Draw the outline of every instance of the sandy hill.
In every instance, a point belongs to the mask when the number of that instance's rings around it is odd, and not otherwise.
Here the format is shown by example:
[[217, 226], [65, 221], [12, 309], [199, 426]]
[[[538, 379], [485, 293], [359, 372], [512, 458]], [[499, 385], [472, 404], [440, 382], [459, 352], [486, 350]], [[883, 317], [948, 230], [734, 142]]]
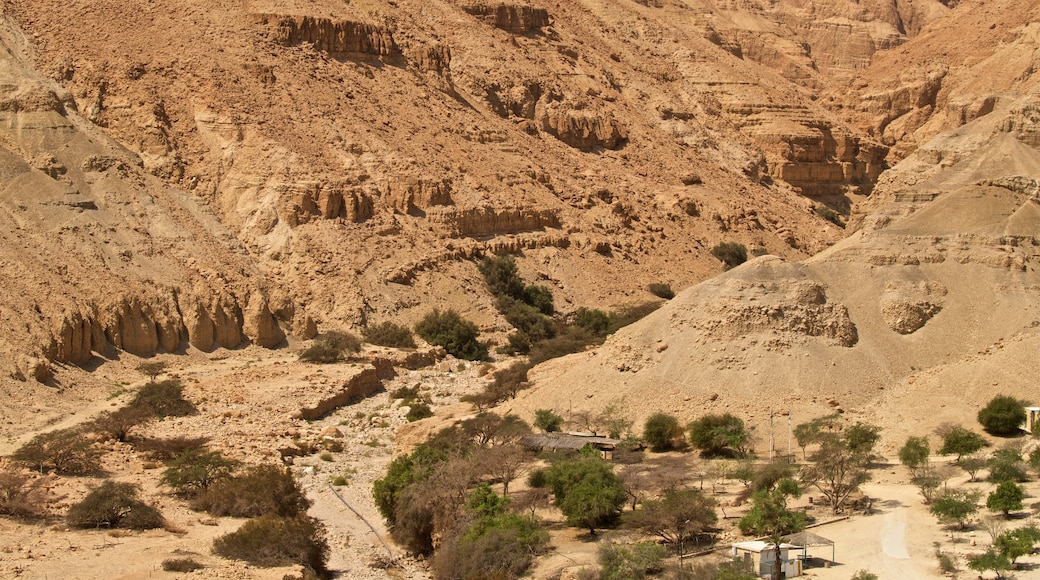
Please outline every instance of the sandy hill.
[[[762, 431], [767, 428], [770, 409], [802, 421], [835, 409], [884, 425], [889, 442], [926, 432], [942, 421], [966, 421], [998, 391], [1040, 402], [1035, 349], [1040, 344], [1037, 258], [1040, 209], [1036, 177], [1040, 168], [1039, 152], [1007, 131], [996, 130], [987, 139], [975, 138], [971, 150], [955, 135], [942, 135], [897, 167], [878, 195], [888, 200], [880, 212], [864, 217], [865, 228], [812, 258], [797, 263], [766, 255], [684, 291], [656, 313], [625, 329], [597, 350], [554, 361], [536, 369], [536, 387], [518, 397], [513, 408], [529, 413], [538, 408], [597, 411], [622, 397], [638, 421], [662, 409], [688, 420], [707, 412], [734, 412]], [[944, 146], [957, 146], [957, 160], [938, 171], [921, 161]], [[924, 189], [913, 195], [899, 188], [915, 178]]]

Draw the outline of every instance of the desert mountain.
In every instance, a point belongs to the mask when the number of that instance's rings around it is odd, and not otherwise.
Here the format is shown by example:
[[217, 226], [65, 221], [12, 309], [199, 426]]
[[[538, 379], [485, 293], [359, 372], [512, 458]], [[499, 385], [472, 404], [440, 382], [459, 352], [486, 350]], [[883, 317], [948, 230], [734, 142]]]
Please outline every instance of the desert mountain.
[[901, 442], [907, 434], [922, 433], [944, 421], [959, 421], [984, 405], [997, 391], [1040, 402], [1035, 351], [1040, 342], [1040, 278], [1037, 270], [1040, 224], [1040, 152], [1029, 143], [1035, 124], [1024, 122], [1022, 110], [1009, 106], [934, 139], [886, 174], [874, 192], [884, 202], [881, 209], [864, 217], [862, 229], [827, 250], [798, 263], [766, 255], [684, 291], [659, 311], [623, 330], [598, 350], [551, 362], [540, 368], [535, 389], [522, 394], [513, 407], [528, 412], [541, 408], [596, 411], [622, 398], [640, 420], [661, 409], [690, 420], [706, 412], [732, 412], [746, 418], [764, 434], [770, 411], [804, 420], [837, 410], [890, 426], [886, 438]]
[[[12, 398], [32, 378], [67, 386], [60, 376], [121, 356], [256, 344], [275, 347], [288, 336], [312, 337], [317, 328], [354, 328], [389, 319], [411, 323], [434, 307], [457, 307], [495, 339], [508, 330], [474, 268], [475, 259], [495, 251], [518, 254], [523, 277], [552, 288], [559, 311], [646, 301], [651, 281], [685, 288], [723, 270], [708, 250], [720, 241], [736, 241], [794, 264], [830, 246], [849, 233], [814, 211], [825, 207], [890, 221], [953, 187], [935, 166], [966, 167], [956, 147], [921, 146], [943, 130], [971, 151], [994, 130], [1010, 137], [1005, 147], [1031, 146], [1035, 6], [1026, 1], [758, 1], [524, 2], [327, 2], [300, 0], [109, 2], [36, 0], [6, 2], [2, 13], [3, 171], [0, 258], [4, 260], [3, 375]], [[843, 322], [836, 307], [833, 333], [863, 335], [862, 322]], [[920, 168], [903, 173], [885, 169], [905, 157]]]

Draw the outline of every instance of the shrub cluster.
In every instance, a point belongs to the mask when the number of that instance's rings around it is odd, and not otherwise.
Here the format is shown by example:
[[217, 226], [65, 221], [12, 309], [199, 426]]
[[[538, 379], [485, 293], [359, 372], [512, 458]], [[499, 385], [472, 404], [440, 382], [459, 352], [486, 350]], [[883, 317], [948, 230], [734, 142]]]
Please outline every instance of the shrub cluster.
[[260, 567], [274, 567], [294, 565], [302, 565], [320, 577], [328, 577], [327, 562], [329, 551], [323, 526], [315, 519], [301, 513], [287, 517], [270, 514], [246, 522], [236, 531], [217, 538], [213, 545], [214, 552], [222, 557], [245, 561]]
[[839, 213], [829, 207], [823, 205], [814, 207], [814, 211], [817, 215], [841, 228], [845, 228], [846, 226]]
[[463, 318], [455, 311], [450, 309], [443, 312], [436, 308], [428, 314], [415, 326], [416, 333], [430, 344], [443, 347], [446, 352], [460, 359], [477, 361], [488, 360], [488, 347], [477, 340], [479, 329], [476, 324]]
[[486, 257], [478, 265], [478, 269], [483, 276], [489, 291], [495, 297], [498, 310], [517, 331], [509, 337], [509, 345], [505, 350], [512, 354], [526, 354], [532, 345], [540, 341], [552, 338], [557, 334], [556, 324], [551, 317], [554, 312], [553, 297], [550, 289], [544, 286], [526, 285], [519, 275], [514, 257], [506, 255]]
[[248, 468], [241, 474], [216, 480], [195, 497], [191, 504], [193, 509], [202, 510], [216, 516], [247, 517], [255, 518], [245, 523], [236, 531], [217, 538], [213, 545], [214, 552], [223, 557], [242, 560], [261, 567], [301, 565], [305, 568], [305, 576], [328, 577], [327, 562], [329, 551], [324, 528], [319, 521], [306, 515], [310, 503], [299, 484], [290, 472], [280, 467], [271, 465], [256, 465]]
[[299, 484], [290, 472], [278, 466], [270, 465], [256, 465], [246, 469], [244, 473], [231, 477], [219, 478], [212, 482], [194, 498], [191, 504], [193, 509], [207, 512], [215, 516], [246, 517], [257, 517], [270, 514], [282, 517], [289, 517], [304, 513], [310, 504]]

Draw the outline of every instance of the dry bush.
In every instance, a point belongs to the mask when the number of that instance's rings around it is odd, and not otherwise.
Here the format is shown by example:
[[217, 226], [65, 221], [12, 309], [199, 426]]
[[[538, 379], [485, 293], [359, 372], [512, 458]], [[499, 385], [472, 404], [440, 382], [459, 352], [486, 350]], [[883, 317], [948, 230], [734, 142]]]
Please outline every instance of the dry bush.
[[80, 528], [93, 528], [98, 527], [140, 529], [152, 529], [164, 526], [164, 520], [158, 510], [137, 499], [137, 489], [135, 485], [107, 480], [93, 490], [80, 502], [71, 506], [66, 517], [70, 526]]
[[95, 474], [101, 472], [100, 460], [102, 452], [80, 429], [63, 429], [39, 434], [12, 454], [11, 458], [18, 463], [41, 473], [52, 471], [58, 474], [76, 476]]
[[282, 517], [270, 514], [245, 523], [236, 531], [217, 538], [214, 542], [213, 549], [216, 554], [229, 559], [242, 560], [259, 567], [274, 567], [294, 565], [302, 565], [321, 577], [329, 577], [326, 566], [329, 551], [324, 528], [316, 519], [301, 514], [291, 517]]
[[163, 570], [169, 572], [174, 572], [187, 573], [206, 568], [205, 566], [199, 562], [191, 558], [164, 559], [161, 564]]
[[188, 437], [181, 436], [169, 438], [150, 438], [138, 440], [133, 443], [135, 450], [146, 454], [149, 459], [157, 461], [169, 461], [190, 450], [203, 448], [210, 442], [210, 437]]
[[245, 473], [229, 479], [218, 480], [197, 496], [191, 503], [193, 509], [207, 512], [214, 516], [255, 517], [271, 514], [283, 517], [291, 517], [305, 512], [310, 504], [303, 491], [291, 473], [278, 466], [268, 465], [259, 465], [248, 468]]
[[179, 381], [171, 379], [155, 383], [148, 383], [141, 388], [127, 407], [129, 408], [145, 410], [160, 418], [169, 417], [179, 417], [197, 414], [197, 408], [190, 402], [183, 398], [183, 387]]
[[113, 412], [105, 412], [88, 424], [88, 429], [100, 435], [104, 438], [126, 443], [129, 438], [130, 431], [135, 427], [146, 422], [154, 417], [153, 413], [144, 408], [128, 406]]
[[46, 487], [51, 477], [33, 477], [18, 470], [9, 468], [0, 471], [0, 514], [22, 519], [31, 519], [43, 516], [45, 512], [44, 506], [48, 495]]

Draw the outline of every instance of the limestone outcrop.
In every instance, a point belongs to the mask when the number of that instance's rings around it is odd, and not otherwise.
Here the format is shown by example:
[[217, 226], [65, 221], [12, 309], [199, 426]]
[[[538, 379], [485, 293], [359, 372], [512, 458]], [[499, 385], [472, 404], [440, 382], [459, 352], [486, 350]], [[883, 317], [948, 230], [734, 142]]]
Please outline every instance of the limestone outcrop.
[[318, 51], [329, 54], [332, 58], [343, 59], [361, 56], [388, 57], [399, 52], [390, 32], [384, 28], [366, 23], [306, 16], [296, 16], [269, 14], [257, 14], [252, 17], [260, 25], [269, 28], [271, 40], [286, 46], [308, 44]]
[[466, 12], [481, 19], [488, 24], [514, 34], [525, 34], [537, 30], [550, 24], [550, 19], [547, 10], [527, 5], [501, 4], [481, 4], [471, 5], [464, 8]]

